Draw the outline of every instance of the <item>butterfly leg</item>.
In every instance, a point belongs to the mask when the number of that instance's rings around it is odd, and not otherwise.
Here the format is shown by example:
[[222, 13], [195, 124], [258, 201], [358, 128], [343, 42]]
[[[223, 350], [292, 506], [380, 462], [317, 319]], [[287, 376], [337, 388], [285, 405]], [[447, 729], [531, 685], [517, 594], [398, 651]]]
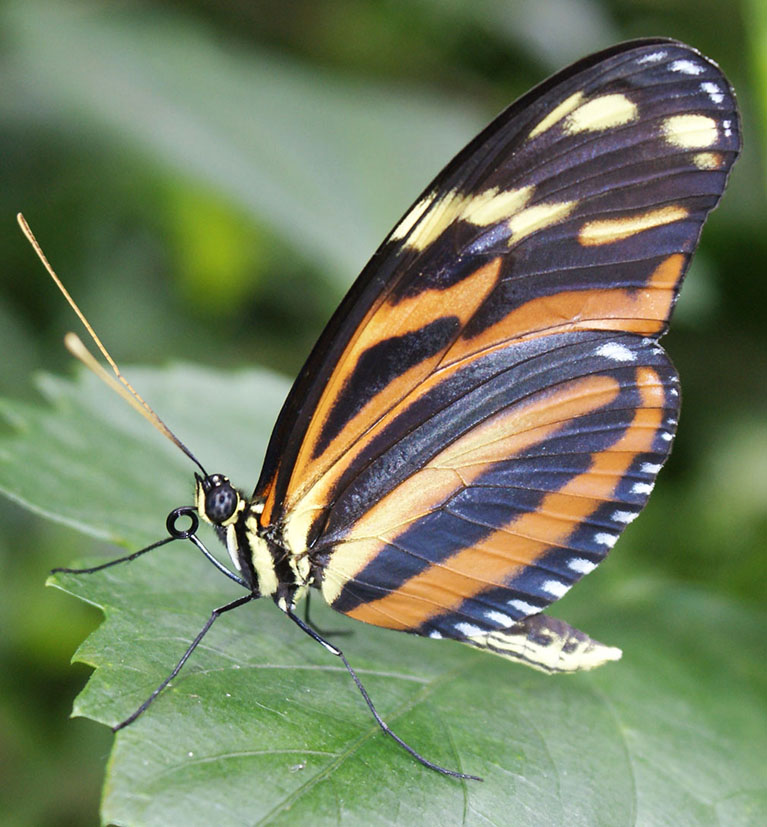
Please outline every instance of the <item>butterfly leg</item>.
[[206, 623], [180, 659], [169, 675], [135, 711], [123, 721], [112, 727], [112, 731], [116, 732], [136, 720], [168, 685], [178, 673], [209, 630], [217, 618], [225, 613], [241, 606], [260, 596], [256, 591], [213, 610]]
[[353, 632], [350, 630], [324, 630], [318, 627], [310, 618], [310, 607], [311, 589], [307, 589], [304, 604], [304, 622], [319, 634], [325, 636], [350, 636]]
[[286, 606], [282, 609], [292, 621], [308, 635], [323, 646], [332, 654], [340, 658], [357, 687], [376, 721], [384, 733], [390, 737], [415, 759], [423, 765], [442, 774], [457, 778], [482, 781], [479, 777], [447, 769], [428, 760], [421, 755], [391, 730], [379, 714], [361, 681], [341, 650], [326, 640]]

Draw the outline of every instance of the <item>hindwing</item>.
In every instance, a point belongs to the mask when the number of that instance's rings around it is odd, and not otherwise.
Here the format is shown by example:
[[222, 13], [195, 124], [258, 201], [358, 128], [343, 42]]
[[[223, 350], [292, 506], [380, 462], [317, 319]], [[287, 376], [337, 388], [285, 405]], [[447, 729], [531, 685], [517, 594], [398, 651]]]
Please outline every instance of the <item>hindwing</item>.
[[599, 563], [646, 502], [656, 474], [669, 453], [677, 420], [679, 396], [676, 374], [660, 346], [634, 335], [580, 332], [541, 337], [474, 357], [446, 382], [418, 395], [411, 409], [404, 409], [369, 455], [371, 460], [345, 478], [314, 553], [328, 555], [322, 586], [324, 596], [335, 609], [371, 624], [443, 636], [505, 627], [543, 609]]

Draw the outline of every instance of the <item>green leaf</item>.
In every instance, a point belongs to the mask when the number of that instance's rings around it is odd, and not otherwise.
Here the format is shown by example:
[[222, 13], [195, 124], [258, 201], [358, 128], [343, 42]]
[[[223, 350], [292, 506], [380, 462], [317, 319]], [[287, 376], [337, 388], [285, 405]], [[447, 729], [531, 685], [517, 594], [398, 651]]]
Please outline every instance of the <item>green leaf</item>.
[[[338, 638], [385, 719], [414, 747], [439, 764], [484, 776], [484, 783], [455, 781], [424, 769], [379, 731], [341, 664], [292, 625], [268, 600], [222, 616], [175, 681], [137, 722], [119, 733], [108, 765], [102, 816], [105, 823], [121, 825], [287, 824], [303, 817], [313, 824], [496, 824], [500, 825], [761, 824], [767, 816], [766, 679], [763, 668], [763, 615], [696, 590], [647, 579], [590, 592], [595, 576], [558, 607], [557, 613], [626, 652], [623, 660], [591, 674], [551, 678], [453, 643], [424, 640], [355, 623], [314, 602], [313, 612], [320, 627], [353, 630], [352, 637]], [[191, 499], [190, 463], [88, 376], [74, 383], [47, 377], [40, 384], [51, 405], [43, 408], [5, 401], [0, 409], [18, 431], [0, 440], [0, 487], [16, 500], [91, 533], [133, 543], [160, 538], [166, 511]], [[56, 575], [51, 583], [103, 609], [107, 620], [79, 649], [75, 658], [96, 668], [74, 712], [112, 725], [130, 714], [162, 681], [214, 608], [242, 593], [191, 549], [175, 543], [129, 564], [88, 576]], [[130, 370], [131, 378], [206, 464], [230, 475], [247, 490], [255, 482], [258, 458], [287, 385], [270, 374], [255, 372], [222, 375], [186, 366], [165, 370]], [[620, 566], [619, 551], [607, 565]]]

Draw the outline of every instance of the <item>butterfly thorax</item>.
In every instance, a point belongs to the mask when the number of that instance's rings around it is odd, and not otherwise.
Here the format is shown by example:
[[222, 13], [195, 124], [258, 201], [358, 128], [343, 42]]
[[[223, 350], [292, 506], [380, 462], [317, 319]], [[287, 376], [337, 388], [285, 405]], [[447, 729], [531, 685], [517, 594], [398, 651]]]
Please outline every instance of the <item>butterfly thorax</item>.
[[233, 564], [250, 588], [261, 596], [271, 596], [279, 603], [292, 607], [301, 591], [311, 583], [309, 559], [296, 556], [270, 534], [267, 527], [260, 525], [264, 502], [258, 499], [250, 500], [237, 490], [224, 475], [214, 474], [203, 478], [196, 474], [195, 505], [200, 516], [214, 527], [227, 549]]

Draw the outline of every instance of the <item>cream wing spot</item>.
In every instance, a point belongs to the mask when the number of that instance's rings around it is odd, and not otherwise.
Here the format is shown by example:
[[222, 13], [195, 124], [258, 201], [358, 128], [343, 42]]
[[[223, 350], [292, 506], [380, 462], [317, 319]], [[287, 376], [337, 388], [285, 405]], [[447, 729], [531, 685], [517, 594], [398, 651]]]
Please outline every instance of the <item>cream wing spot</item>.
[[405, 246], [421, 252], [428, 247], [460, 216], [467, 198], [456, 190], [450, 190], [438, 200], [429, 203], [425, 206], [422, 214], [415, 219], [422, 218], [421, 223], [412, 231], [405, 241]]
[[595, 98], [580, 106], [567, 116], [564, 126], [564, 131], [571, 136], [582, 132], [600, 131], [630, 123], [638, 117], [638, 107], [624, 94], [607, 94]]
[[490, 189], [468, 200], [460, 217], [465, 220], [477, 226], [489, 226], [507, 218], [516, 213], [528, 203], [534, 191], [533, 185], [516, 189], [500, 191], [496, 188]]
[[668, 117], [663, 121], [662, 132], [668, 144], [684, 149], [702, 149], [710, 147], [716, 143], [718, 138], [718, 130], [716, 121], [712, 118], [707, 116], [694, 114], [688, 114]]
[[541, 229], [548, 227], [567, 217], [577, 205], [577, 201], [544, 203], [523, 209], [511, 218], [508, 223], [511, 234], [508, 245], [513, 245], [522, 239]]
[[402, 220], [398, 226], [393, 231], [390, 236], [390, 240], [394, 241], [403, 239], [407, 236], [423, 215], [434, 199], [436, 193], [430, 193], [418, 202]]
[[528, 136], [529, 139], [533, 138], [549, 129], [573, 111], [580, 104], [584, 97], [583, 92], [579, 91], [569, 97], [549, 112], [531, 131]]
[[675, 222], [687, 218], [688, 210], [682, 206], [673, 205], [621, 218], [590, 221], [584, 224], [579, 233], [578, 238], [580, 244], [584, 246], [598, 246], [618, 242], [644, 231]]
[[711, 152], [702, 152], [694, 154], [693, 158], [693, 162], [700, 170], [712, 170], [719, 169], [723, 163], [723, 158], [719, 153]]
[[530, 199], [534, 191], [533, 185], [517, 189], [509, 190], [489, 189], [478, 195], [465, 195], [456, 190], [451, 190], [443, 195], [439, 200], [434, 200], [434, 196], [429, 196], [417, 204], [400, 224], [391, 236], [391, 240], [405, 239], [403, 246], [421, 252], [434, 243], [447, 228], [457, 221], [466, 221], [477, 226], [489, 226], [519, 212]]

